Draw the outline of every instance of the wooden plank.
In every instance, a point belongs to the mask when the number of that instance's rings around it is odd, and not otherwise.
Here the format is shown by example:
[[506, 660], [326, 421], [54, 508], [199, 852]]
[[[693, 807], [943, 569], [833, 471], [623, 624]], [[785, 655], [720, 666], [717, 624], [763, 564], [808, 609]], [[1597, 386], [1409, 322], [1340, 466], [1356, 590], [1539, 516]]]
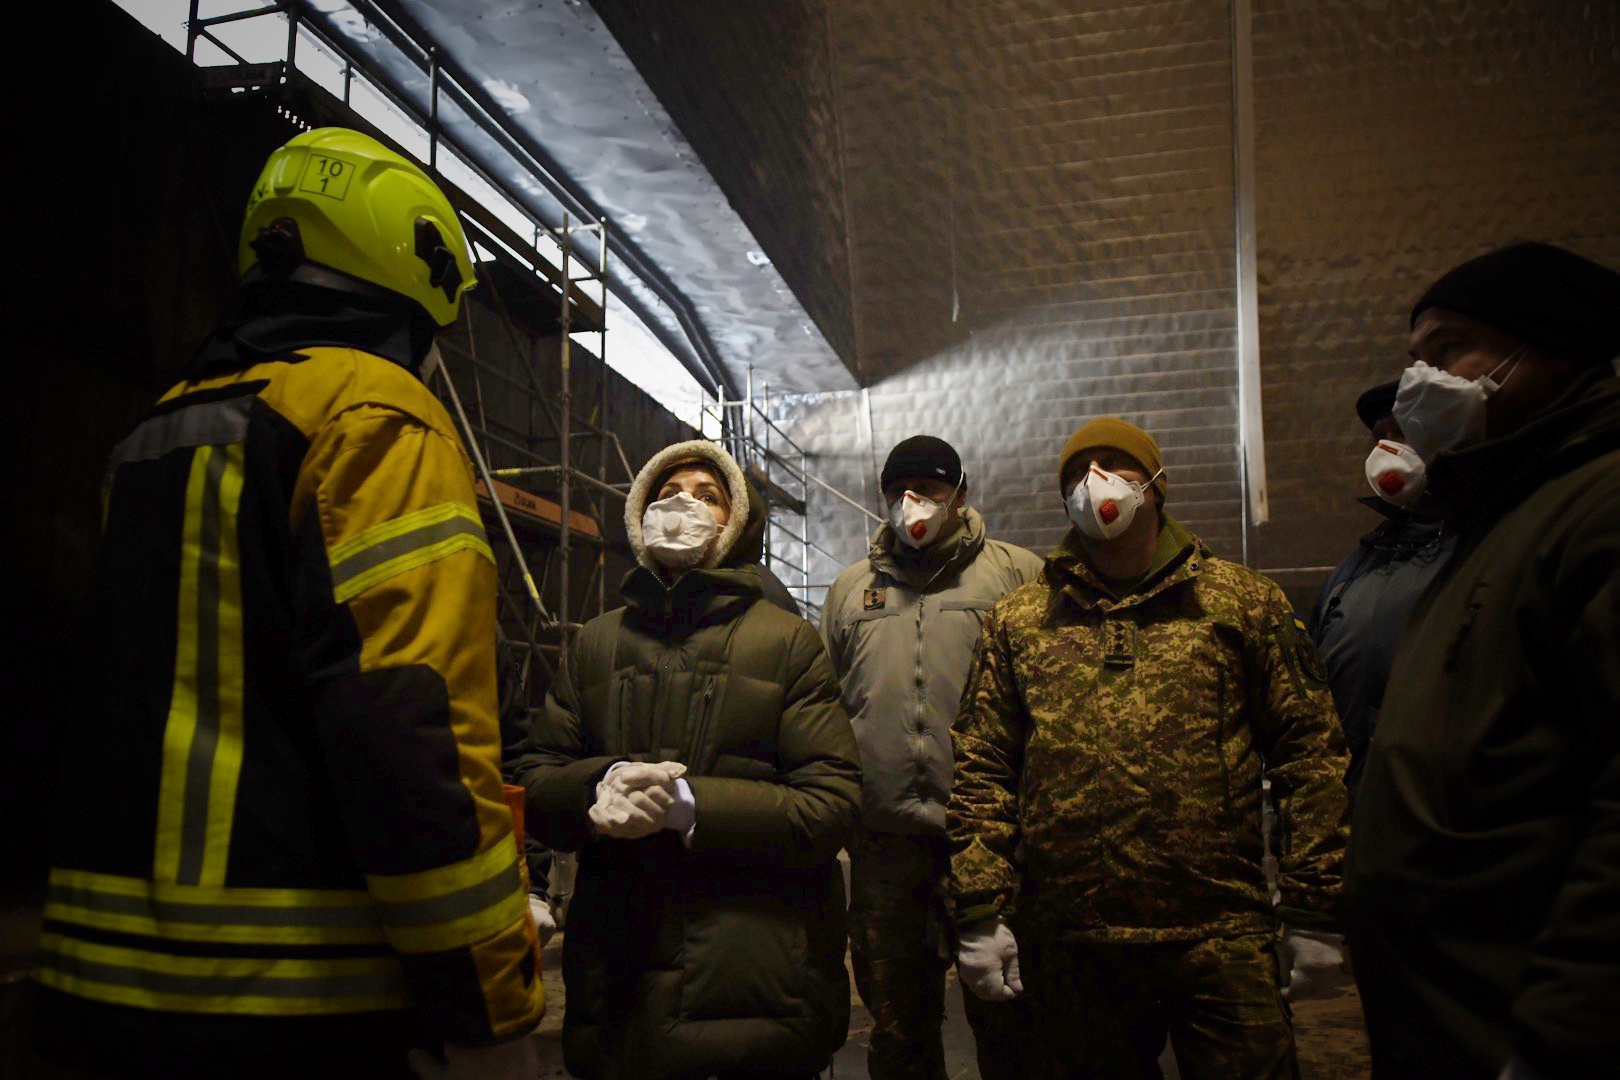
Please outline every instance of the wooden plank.
[[[562, 518], [561, 507], [558, 503], [497, 480], [494, 484], [497, 496], [504, 507], [518, 517], [514, 524], [538, 524], [554, 532], [560, 531]], [[571, 510], [569, 514], [570, 527], [574, 535], [593, 542], [600, 542], [602, 538], [599, 526], [594, 519], [578, 511]], [[489, 490], [480, 479], [475, 486], [478, 498], [489, 499]]]

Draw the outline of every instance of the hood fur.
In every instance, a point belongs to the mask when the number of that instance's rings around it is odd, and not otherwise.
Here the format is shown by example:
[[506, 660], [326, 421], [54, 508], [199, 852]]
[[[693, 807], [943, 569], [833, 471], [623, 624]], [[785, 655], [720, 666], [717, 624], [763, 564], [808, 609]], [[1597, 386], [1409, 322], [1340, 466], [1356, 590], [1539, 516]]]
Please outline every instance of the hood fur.
[[656, 453], [637, 474], [626, 499], [625, 524], [628, 539], [639, 565], [655, 573], [660, 567], [646, 549], [642, 534], [642, 522], [647, 506], [656, 494], [653, 486], [674, 463], [700, 458], [714, 465], [726, 485], [730, 502], [730, 517], [699, 566], [711, 569], [721, 566], [732, 553], [749, 522], [753, 511], [748, 483], [740, 466], [718, 443], [704, 439], [673, 444]]

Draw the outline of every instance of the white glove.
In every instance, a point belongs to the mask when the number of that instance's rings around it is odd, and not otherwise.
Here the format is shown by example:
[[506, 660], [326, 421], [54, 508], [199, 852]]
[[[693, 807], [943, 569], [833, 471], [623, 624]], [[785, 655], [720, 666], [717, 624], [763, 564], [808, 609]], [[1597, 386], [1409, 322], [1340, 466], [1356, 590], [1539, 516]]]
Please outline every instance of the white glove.
[[1331, 995], [1332, 991], [1349, 984], [1353, 981], [1346, 963], [1343, 935], [1325, 932], [1285, 928], [1278, 946], [1280, 965], [1289, 972], [1287, 985], [1282, 988], [1281, 995], [1285, 1001], [1293, 1002]]
[[542, 946], [555, 934], [557, 928], [548, 900], [535, 894], [530, 894], [527, 899], [529, 912], [536, 928], [539, 941]]
[[488, 1046], [472, 1048], [446, 1044], [444, 1048], [445, 1061], [441, 1063], [423, 1049], [411, 1049], [406, 1060], [414, 1072], [425, 1080], [534, 1080], [541, 1067], [531, 1037], [525, 1036]]
[[980, 999], [988, 1001], [1005, 1001], [1013, 999], [1023, 991], [1019, 968], [1017, 943], [1012, 932], [998, 917], [962, 929], [959, 935], [957, 959], [960, 978], [964, 986]]
[[[598, 834], [619, 839], [640, 839], [666, 828], [675, 828], [688, 835], [696, 818], [689, 786], [682, 778], [687, 768], [679, 762], [643, 763], [620, 762], [612, 766], [597, 785], [597, 800], [587, 813]], [[671, 807], [678, 807], [672, 821]]]

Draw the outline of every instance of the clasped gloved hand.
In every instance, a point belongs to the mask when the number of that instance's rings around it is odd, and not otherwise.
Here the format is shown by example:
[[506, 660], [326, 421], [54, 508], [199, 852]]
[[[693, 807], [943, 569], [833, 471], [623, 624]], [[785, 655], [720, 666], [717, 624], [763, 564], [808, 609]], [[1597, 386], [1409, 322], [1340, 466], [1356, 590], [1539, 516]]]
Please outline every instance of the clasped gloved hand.
[[957, 957], [959, 974], [963, 985], [977, 997], [987, 1001], [1008, 1001], [1020, 994], [1023, 989], [1019, 968], [1017, 942], [1012, 932], [999, 917], [963, 927], [959, 934]]
[[532, 1080], [539, 1074], [540, 1062], [531, 1039], [525, 1036], [488, 1046], [466, 1047], [450, 1044], [444, 1046], [442, 1063], [428, 1052], [418, 1048], [409, 1052], [407, 1061], [412, 1070], [424, 1080]]
[[622, 761], [610, 768], [596, 787], [597, 799], [587, 814], [598, 835], [619, 839], [640, 839], [666, 828], [677, 828], [684, 834], [690, 831], [696, 813], [689, 787], [682, 778], [687, 768], [680, 762], [643, 763]]
[[1283, 1000], [1293, 1002], [1326, 996], [1353, 981], [1346, 963], [1343, 935], [1327, 932], [1285, 928], [1277, 945], [1280, 970], [1288, 972], [1287, 983], [1280, 989]]

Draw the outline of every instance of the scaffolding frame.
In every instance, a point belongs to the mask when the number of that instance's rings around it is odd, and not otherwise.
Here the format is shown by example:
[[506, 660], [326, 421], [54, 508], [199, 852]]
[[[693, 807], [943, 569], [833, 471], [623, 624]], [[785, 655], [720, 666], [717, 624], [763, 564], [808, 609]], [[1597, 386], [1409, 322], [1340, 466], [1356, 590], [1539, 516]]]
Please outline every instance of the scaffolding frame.
[[883, 519], [861, 503], [819, 477], [809, 468], [809, 454], [772, 418], [770, 385], [764, 382], [756, 398], [752, 365], [747, 371], [746, 398], [728, 401], [723, 395], [703, 405], [699, 419], [699, 430], [708, 430], [708, 420], [714, 420], [721, 443], [738, 462], [765, 500], [767, 517], [762, 562], [792, 592], [808, 617], [818, 623], [822, 608], [811, 599], [813, 590], [827, 588], [830, 583], [811, 582], [810, 559], [813, 550], [838, 563], [838, 557], [811, 539], [809, 505], [812, 488], [819, 488], [879, 525]]
[[[300, 0], [269, 0], [259, 7], [201, 19], [198, 0], [190, 0], [186, 55], [195, 64], [196, 41], [204, 38], [236, 61], [236, 67], [216, 71], [213, 85], [238, 89], [308, 81], [294, 65], [300, 28], [342, 62], [345, 107], [356, 70], [367, 75], [373, 88], [428, 135], [428, 170], [455, 203], [469, 239], [558, 305], [559, 398], [554, 405], [539, 379], [538, 340], [524, 348], [507, 299], [491, 274], [486, 284], [494, 312], [523, 371], [520, 379], [481, 356], [471, 317], [463, 318], [464, 346], [449, 331], [439, 336], [440, 361], [435, 380], [459, 427], [510, 557], [499, 573], [502, 648], [525, 653], [517, 675], [520, 688], [527, 686], [536, 658], [552, 673], [567, 660], [566, 636], [581, 626], [587, 610], [574, 610], [571, 558], [578, 541], [597, 544], [586, 592], [597, 615], [608, 610], [605, 526], [611, 499], [624, 500], [636, 473], [617, 434], [610, 430], [607, 361], [608, 257], [614, 245], [608, 222], [491, 116], [458, 69], [447, 73], [437, 48], [416, 43], [393, 10], [373, 0], [359, 0], [358, 7], [398, 45], [403, 41], [422, 53], [429, 85], [426, 116], [374, 75], [343, 44], [300, 15]], [[812, 540], [808, 509], [811, 487], [818, 487], [876, 522], [879, 515], [810, 472], [808, 454], [771, 418], [769, 384], [756, 401], [752, 365], [742, 399], [730, 399], [713, 347], [684, 306], [663, 296], [674, 287], [637, 261], [630, 269], [675, 309], [691, 346], [713, 370], [700, 379], [718, 395], [700, 409], [699, 432], [714, 418], [721, 443], [743, 466], [765, 499], [767, 516], [762, 562], [796, 595], [803, 610], [816, 615], [809, 570], [811, 551], [837, 558]], [[562, 209], [560, 226], [545, 226], [502, 183], [444, 135], [438, 117], [441, 95], [446, 94], [533, 169]], [[542, 477], [556, 482], [556, 541], [540, 565], [539, 581], [502, 496], [502, 485]], [[284, 62], [251, 64], [212, 32], [218, 26], [278, 14], [289, 20]], [[499, 193], [533, 225], [532, 241], [518, 236], [443, 176], [437, 165], [442, 141], [462, 165]], [[589, 420], [574, 414], [573, 335], [576, 331], [600, 333], [598, 394]], [[483, 378], [498, 379], [523, 399], [526, 427], [517, 430], [488, 416]], [[594, 442], [594, 473], [579, 466], [587, 453], [576, 453], [575, 440]], [[542, 599], [555, 564], [558, 602], [553, 612]], [[555, 242], [561, 254], [560, 268], [541, 252], [541, 236]], [[452, 371], [465, 371], [474, 409], [470, 411]], [[536, 451], [535, 443], [556, 440], [556, 461]], [[352, 120], [385, 143], [393, 141], [356, 115]], [[582, 504], [590, 530], [576, 528], [575, 506]], [[534, 430], [537, 410], [545, 417], [549, 433]], [[589, 237], [590, 257], [581, 257], [580, 236]], [[495, 466], [497, 453], [517, 464]], [[616, 465], [625, 479], [609, 481]], [[519, 488], [537, 500], [549, 496]]]

